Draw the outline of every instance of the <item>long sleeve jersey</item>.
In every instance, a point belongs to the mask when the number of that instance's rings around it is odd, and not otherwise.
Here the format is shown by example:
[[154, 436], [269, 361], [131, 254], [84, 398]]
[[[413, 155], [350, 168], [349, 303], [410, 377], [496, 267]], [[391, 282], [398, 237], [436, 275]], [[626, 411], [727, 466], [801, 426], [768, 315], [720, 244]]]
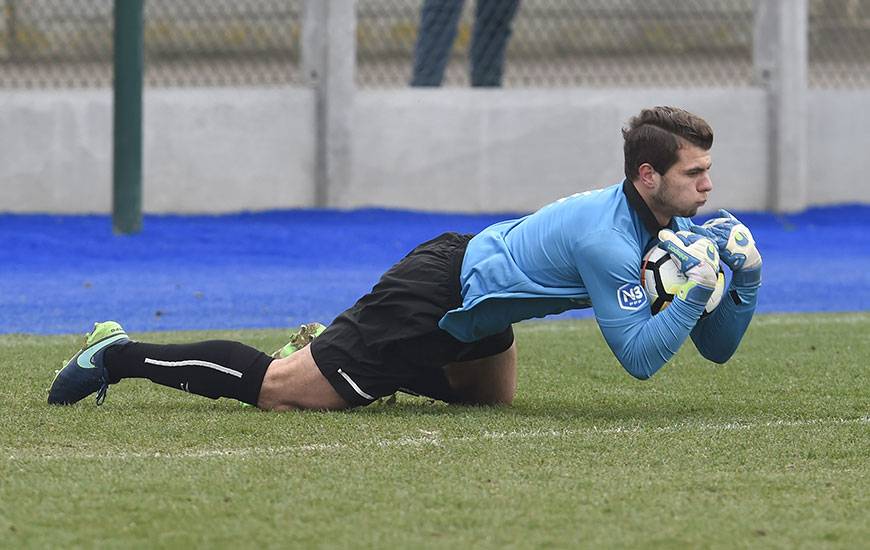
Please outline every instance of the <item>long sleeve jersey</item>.
[[[526, 217], [494, 224], [476, 235], [467, 245], [460, 276], [463, 305], [446, 313], [438, 325], [461, 341], [470, 342], [502, 331], [515, 322], [591, 306], [606, 342], [625, 369], [639, 379], [649, 378], [665, 364], [690, 335], [702, 356], [719, 363], [727, 361], [736, 349], [755, 311], [761, 269], [733, 273], [726, 295], [712, 314], [699, 321], [705, 304], [679, 299], [655, 316], [651, 316], [649, 299], [640, 281], [643, 254], [658, 244], [659, 224], [631, 182], [627, 182], [561, 199]], [[691, 219], [674, 217], [668, 227], [674, 231], [690, 228]]]

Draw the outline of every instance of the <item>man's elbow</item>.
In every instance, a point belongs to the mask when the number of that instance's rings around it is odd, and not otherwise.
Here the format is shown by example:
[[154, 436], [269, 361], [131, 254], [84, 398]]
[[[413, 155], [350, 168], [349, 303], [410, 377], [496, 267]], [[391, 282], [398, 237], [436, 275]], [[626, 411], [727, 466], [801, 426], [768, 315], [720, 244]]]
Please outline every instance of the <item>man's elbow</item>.
[[667, 361], [664, 357], [660, 358], [656, 357], [652, 358], [640, 353], [635, 353], [629, 352], [625, 353], [615, 354], [618, 360], [624, 369], [633, 377], [639, 380], [647, 380], [653, 376]]
[[717, 350], [704, 350], [701, 355], [706, 359], [710, 361], [721, 365], [726, 363], [733, 355], [736, 350], [737, 349]]
[[653, 369], [648, 366], [644, 365], [632, 365], [623, 363], [624, 369], [633, 377], [639, 380], [647, 380], [652, 377], [655, 373], [657, 369]]

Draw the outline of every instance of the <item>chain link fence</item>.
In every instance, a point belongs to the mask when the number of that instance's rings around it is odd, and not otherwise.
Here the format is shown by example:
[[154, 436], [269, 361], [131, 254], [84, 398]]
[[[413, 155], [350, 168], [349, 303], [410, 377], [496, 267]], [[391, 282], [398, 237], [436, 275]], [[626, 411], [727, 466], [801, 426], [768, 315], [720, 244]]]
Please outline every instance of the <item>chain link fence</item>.
[[811, 86], [822, 88], [870, 88], [870, 0], [814, 0], [810, 3], [809, 26], [809, 80]]
[[[209, 86], [302, 84], [299, 66], [301, 23], [301, 0], [208, 0], [193, 2], [182, 0], [145, 0], [144, 5], [144, 31], [145, 83], [149, 86]], [[92, 87], [110, 86], [112, 78], [113, 0], [0, 0], [4, 4], [0, 25], [0, 88]]]
[[[612, 86], [657, 86], [670, 85], [703, 86], [740, 85], [748, 83], [751, 77], [753, 0], [523, 0], [515, 16], [504, 62], [503, 87]], [[410, 80], [421, 2], [413, 0], [368, 0], [360, 3], [358, 25], [366, 31], [360, 33], [358, 81], [361, 86], [386, 87], [400, 85]], [[469, 83], [471, 49], [483, 11], [476, 17], [474, 0], [465, 2], [443, 84], [463, 86]], [[431, 5], [453, 3], [438, 0]]]
[[[444, 50], [433, 63], [444, 63], [442, 86], [469, 86], [477, 70], [486, 86], [494, 79], [504, 87], [625, 86], [743, 86], [752, 82], [753, 0], [520, 0], [516, 13], [508, 13], [513, 0], [437, 0], [427, 8], [422, 0], [357, 0], [357, 84], [362, 88], [391, 88], [408, 86], [415, 72], [415, 47], [419, 34], [428, 32], [426, 42]], [[145, 81], [148, 86], [246, 86], [301, 85], [299, 66], [303, 0], [145, 0]], [[3, 9], [0, 21], [0, 88], [94, 87], [111, 85], [112, 16], [113, 0], [0, 0]], [[813, 87], [870, 88], [870, 0], [810, 0], [809, 43], [809, 78]], [[432, 50], [417, 56], [418, 72], [432, 69]], [[431, 25], [421, 27], [422, 12], [435, 9]], [[507, 45], [502, 56], [499, 41]], [[501, 33], [510, 28], [510, 39]]]

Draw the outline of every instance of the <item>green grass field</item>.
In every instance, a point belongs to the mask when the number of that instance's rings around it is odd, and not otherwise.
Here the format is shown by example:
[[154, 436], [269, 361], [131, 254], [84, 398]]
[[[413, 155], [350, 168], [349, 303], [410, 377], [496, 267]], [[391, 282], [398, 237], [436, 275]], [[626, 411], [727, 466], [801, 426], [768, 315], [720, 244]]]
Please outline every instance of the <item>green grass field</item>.
[[[775, 548], [866, 548], [870, 537], [870, 314], [757, 316], [736, 356], [724, 367], [704, 361], [690, 344], [651, 381], [635, 381], [621, 369], [591, 321], [525, 323], [516, 328], [520, 357], [520, 389], [513, 407], [451, 407], [405, 396], [361, 410], [336, 413], [263, 413], [228, 400], [212, 401], [137, 380], [111, 387], [105, 406], [95, 407], [92, 398], [73, 407], [49, 407], [44, 400], [55, 368], [77, 348], [81, 336], [0, 335], [0, 547], [228, 547], [499, 548], [560, 547], [726, 548], [759, 546]], [[284, 342], [280, 331], [133, 334], [134, 339], [175, 342], [215, 337], [237, 339], [269, 351]]]

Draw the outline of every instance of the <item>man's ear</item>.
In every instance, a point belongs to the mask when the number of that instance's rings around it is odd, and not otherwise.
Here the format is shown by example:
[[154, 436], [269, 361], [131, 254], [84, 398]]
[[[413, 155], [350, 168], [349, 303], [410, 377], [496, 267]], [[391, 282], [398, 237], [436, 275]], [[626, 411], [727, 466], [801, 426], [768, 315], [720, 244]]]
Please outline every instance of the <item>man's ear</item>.
[[659, 175], [650, 163], [642, 163], [638, 169], [638, 179], [640, 183], [644, 188], [652, 190], [657, 186]]

